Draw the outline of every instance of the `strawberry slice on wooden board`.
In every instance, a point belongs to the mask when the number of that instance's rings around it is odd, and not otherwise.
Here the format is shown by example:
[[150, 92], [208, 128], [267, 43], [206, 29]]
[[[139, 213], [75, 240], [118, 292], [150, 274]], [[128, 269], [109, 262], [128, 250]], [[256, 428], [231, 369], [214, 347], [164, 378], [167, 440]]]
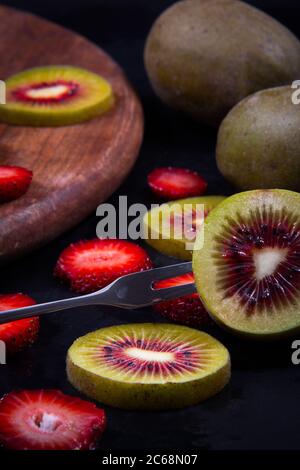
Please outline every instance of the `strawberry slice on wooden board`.
[[148, 176], [148, 184], [156, 196], [167, 199], [179, 199], [202, 195], [207, 188], [207, 183], [197, 172], [184, 168], [166, 167], [164, 168], [158, 168], [152, 171]]
[[33, 175], [32, 171], [22, 167], [12, 166], [0, 166], [0, 203], [9, 202], [16, 199], [20, 197], [27, 192], [32, 180]]
[[26, 391], [13, 392], [4, 396], [0, 402], [0, 441], [6, 448], [14, 450], [92, 450], [106, 428], [106, 416], [104, 410], [92, 403], [78, 398], [66, 395], [59, 391], [53, 390], [24, 390]]
[[152, 265], [151, 261], [145, 250], [138, 245], [124, 240], [112, 239], [93, 239], [95, 240], [82, 241], [72, 244], [62, 252], [57, 262], [54, 272], [55, 276], [70, 284], [71, 289], [79, 293], [87, 293], [95, 291], [104, 287], [112, 282], [119, 277], [132, 273], [151, 269]]
[[[2, 324], [0, 324], [0, 340], [4, 342], [6, 346], [7, 352], [12, 353], [18, 352], [34, 342], [37, 339], [39, 330], [39, 318], [37, 317], [30, 318]], [[36, 303], [32, 298], [19, 292], [18, 294], [0, 295], [0, 311], [5, 311], [30, 306]]]
[[[165, 318], [176, 323], [194, 327], [200, 327], [207, 326], [212, 323], [212, 322], [197, 292], [192, 294], [186, 295], [179, 298], [161, 302], [153, 306], [155, 312], [160, 314]], [[182, 275], [162, 280], [156, 282], [154, 286], [156, 289], [172, 287], [185, 284], [194, 283], [194, 277], [193, 273], [187, 273]]]

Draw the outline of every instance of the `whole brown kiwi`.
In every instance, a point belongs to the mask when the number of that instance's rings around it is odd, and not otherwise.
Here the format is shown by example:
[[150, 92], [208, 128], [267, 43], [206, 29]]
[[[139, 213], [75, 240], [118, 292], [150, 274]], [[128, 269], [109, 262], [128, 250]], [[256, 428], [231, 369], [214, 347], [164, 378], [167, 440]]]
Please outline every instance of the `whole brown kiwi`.
[[165, 11], [155, 22], [148, 37], [145, 48], [145, 65], [150, 80], [157, 95], [168, 105], [191, 115], [202, 122], [217, 125], [234, 105], [248, 95], [262, 89], [285, 85], [300, 77], [300, 42], [290, 31], [274, 19], [261, 11], [240, 1], [234, 0], [184, 0], [175, 4]]
[[300, 105], [292, 103], [292, 96], [295, 91], [289, 86], [284, 86], [261, 91], [246, 98], [234, 107], [223, 121], [219, 129], [216, 154], [218, 167], [224, 177], [240, 189], [244, 190], [251, 189], [272, 189], [276, 188], [300, 191]]

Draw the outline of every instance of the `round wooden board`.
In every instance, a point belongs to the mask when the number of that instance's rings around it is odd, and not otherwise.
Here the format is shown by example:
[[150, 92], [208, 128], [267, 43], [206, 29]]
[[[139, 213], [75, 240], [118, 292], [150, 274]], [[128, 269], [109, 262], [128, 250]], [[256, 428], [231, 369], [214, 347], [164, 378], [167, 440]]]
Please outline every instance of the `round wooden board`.
[[97, 205], [111, 195], [125, 178], [136, 160], [143, 136], [143, 115], [140, 103], [118, 65], [102, 50], [84, 38], [61, 27], [32, 15], [0, 6], [0, 76], [2, 80], [11, 75], [29, 67], [57, 64], [64, 64], [82, 67], [100, 74], [111, 83], [116, 97], [116, 104], [112, 110], [100, 117], [85, 123], [57, 128], [38, 128], [11, 126], [0, 124], [0, 165], [18, 165], [27, 167], [33, 171], [34, 177], [29, 191], [20, 199], [0, 206], [0, 264], [27, 252], [53, 239], [79, 222], [95, 209]]

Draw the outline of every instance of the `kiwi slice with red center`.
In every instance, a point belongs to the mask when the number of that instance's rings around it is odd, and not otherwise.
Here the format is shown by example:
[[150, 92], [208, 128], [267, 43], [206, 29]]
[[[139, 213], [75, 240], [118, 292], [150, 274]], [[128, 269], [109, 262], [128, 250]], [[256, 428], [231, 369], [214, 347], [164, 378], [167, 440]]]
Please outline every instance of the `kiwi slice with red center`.
[[[166, 203], [154, 208], [146, 213], [144, 217], [143, 224], [145, 241], [154, 248], [164, 254], [185, 260], [191, 260], [193, 244], [196, 238], [196, 233], [200, 228], [204, 218], [221, 202], [226, 198], [223, 196], [203, 196], [177, 200]], [[199, 211], [197, 207], [202, 207], [204, 211]]]
[[67, 371], [70, 382], [81, 392], [105, 404], [126, 409], [164, 409], [179, 408], [197, 403], [219, 392], [228, 382], [230, 375], [230, 358], [227, 349], [219, 342], [207, 334], [187, 327], [165, 324], [131, 324], [100, 329], [76, 340], [68, 351], [67, 362]]
[[14, 89], [11, 93], [15, 100], [21, 102], [26, 102], [34, 104], [48, 104], [61, 103], [66, 100], [75, 97], [79, 92], [79, 84], [75, 82], [63, 80], [54, 80], [56, 81], [48, 82], [34, 83], [31, 85], [21, 86]]
[[300, 329], [300, 194], [284, 190], [256, 190], [238, 194], [228, 198], [208, 216], [202, 229], [204, 233], [204, 247], [196, 247], [193, 257], [193, 268], [199, 293], [207, 309], [216, 321], [236, 332], [262, 337], [266, 337], [286, 334]]
[[6, 103], [0, 107], [0, 120], [9, 124], [39, 126], [58, 126], [78, 123], [100, 115], [110, 109], [114, 101], [112, 89], [109, 83], [99, 75], [77, 67], [56, 65], [29, 69], [12, 76], [6, 80]]

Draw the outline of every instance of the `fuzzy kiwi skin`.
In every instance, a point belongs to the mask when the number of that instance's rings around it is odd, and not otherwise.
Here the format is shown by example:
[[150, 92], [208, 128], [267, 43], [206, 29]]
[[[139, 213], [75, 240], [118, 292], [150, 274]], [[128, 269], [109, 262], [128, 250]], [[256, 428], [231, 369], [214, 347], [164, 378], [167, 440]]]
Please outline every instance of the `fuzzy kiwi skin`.
[[[225, 216], [235, 219], [237, 207], [243, 215], [247, 215], [247, 211], [253, 210], [257, 204], [273, 205], [274, 209], [280, 208], [283, 200], [288, 208], [300, 211], [300, 194], [292, 191], [277, 189], [271, 190], [255, 190], [239, 193], [229, 197], [208, 215], [201, 230], [204, 231], [204, 246], [197, 246], [198, 241], [203, 239], [200, 233], [198, 234], [193, 255], [193, 270], [197, 290], [208, 313], [214, 322], [228, 332], [243, 339], [260, 342], [265, 341], [277, 341], [292, 337], [300, 332], [300, 318], [299, 309], [297, 304], [292, 312], [287, 312], [285, 307], [281, 313], [281, 318], [271, 318], [268, 328], [263, 330], [259, 328], [260, 316], [257, 316], [257, 324], [255, 328], [243, 320], [246, 316], [238, 302], [228, 302], [229, 307], [234, 314], [240, 316], [240, 322], [233, 324], [224, 315], [224, 310], [228, 308], [227, 303], [224, 299], [222, 291], [216, 283], [217, 270], [210, 255], [215, 243], [216, 227], [224, 222]], [[285, 323], [289, 313], [293, 314], [294, 322]]]
[[151, 83], [157, 95], [169, 106], [184, 112], [205, 123], [218, 125], [232, 107], [245, 97], [259, 90], [288, 84], [300, 76], [300, 42], [290, 31], [270, 16], [251, 6], [236, 0], [186, 0], [176, 3], [165, 11], [155, 22], [147, 39], [144, 56], [145, 65]]
[[[72, 352], [76, 345], [82, 341], [82, 338], [78, 338], [70, 348], [67, 355], [66, 368], [68, 380], [74, 387], [82, 393], [95, 400], [110, 406], [122, 409], [131, 410], [158, 410], [177, 409], [197, 404], [218, 393], [226, 386], [230, 379], [231, 375], [231, 365], [229, 351], [223, 346], [226, 358], [222, 366], [213, 373], [199, 379], [196, 379], [181, 383], [175, 383], [169, 382], [162, 384], [157, 383], [151, 384], [118, 382], [93, 373], [84, 369], [72, 360]], [[180, 329], [192, 330], [190, 328], [181, 326]], [[148, 327], [152, 324], [144, 324]], [[170, 325], [172, 329], [175, 325]]]
[[[151, 211], [149, 211], [144, 215], [143, 226], [143, 230], [146, 237], [145, 242], [153, 248], [162, 253], [168, 256], [187, 261], [191, 261], [193, 252], [194, 251], [186, 249], [185, 241], [173, 238], [169, 239], [164, 239], [160, 237], [160, 233], [158, 232], [159, 238], [151, 238], [151, 225], [149, 219], [151, 215]], [[170, 207], [175, 204], [183, 205], [184, 204], [204, 204], [204, 207], [212, 210], [225, 199], [225, 196], [203, 196], [178, 200], [165, 203]]]
[[218, 168], [225, 178], [241, 190], [265, 188], [279, 188], [300, 191], [300, 106], [292, 103], [292, 95], [293, 91], [290, 86], [265, 90], [250, 96], [233, 108], [223, 121], [219, 130], [216, 155]]

